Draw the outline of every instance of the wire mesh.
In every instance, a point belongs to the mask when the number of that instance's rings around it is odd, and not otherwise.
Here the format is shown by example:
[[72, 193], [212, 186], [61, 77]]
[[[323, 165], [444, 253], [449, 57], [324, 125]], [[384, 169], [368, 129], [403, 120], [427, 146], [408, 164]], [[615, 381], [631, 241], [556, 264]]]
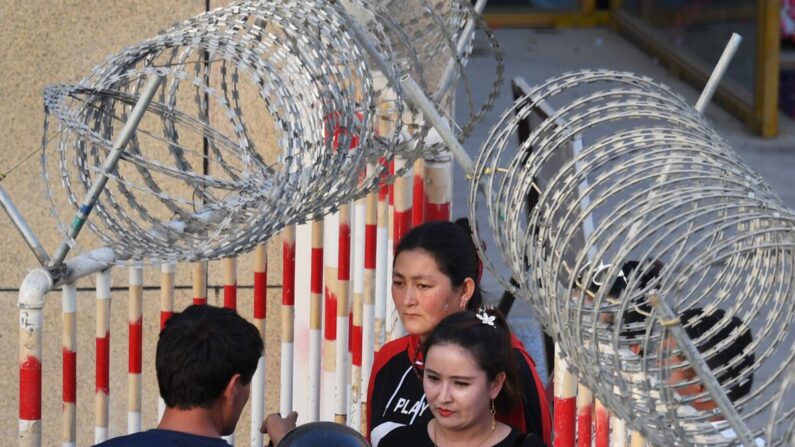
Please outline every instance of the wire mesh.
[[[704, 386], [710, 377], [698, 377], [672, 335], [673, 326], [682, 325], [754, 438], [762, 436], [776, 389], [793, 354], [793, 231], [794, 215], [757, 173], [748, 167], [701, 115], [665, 85], [634, 74], [603, 70], [586, 70], [557, 76], [538, 85], [506, 111], [493, 129], [477, 160], [470, 196], [470, 220], [476, 223], [476, 234], [492, 233], [497, 249], [488, 252], [479, 244], [486, 265], [514, 295], [526, 299], [582, 380], [609, 408], [656, 445], [734, 444], [738, 437]], [[510, 144], [521, 121], [539, 109], [553, 110], [517, 148]], [[654, 298], [666, 301], [679, 316], [674, 322], [661, 317], [652, 304]]]

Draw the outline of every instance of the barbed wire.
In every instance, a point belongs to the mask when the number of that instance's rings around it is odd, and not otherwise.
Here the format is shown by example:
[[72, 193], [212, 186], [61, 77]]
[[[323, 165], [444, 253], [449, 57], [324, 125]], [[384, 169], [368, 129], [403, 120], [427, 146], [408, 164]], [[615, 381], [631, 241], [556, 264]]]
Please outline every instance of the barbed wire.
[[[734, 444], [739, 441], [727, 416], [715, 408], [717, 397], [703, 387], [712, 378], [697, 375], [674, 336], [675, 327], [683, 328], [730, 400], [752, 437], [762, 438], [777, 386], [793, 356], [793, 308], [795, 216], [757, 173], [748, 167], [701, 115], [667, 87], [640, 75], [606, 70], [584, 70], [555, 77], [536, 86], [501, 116], [479, 155], [471, 187], [469, 214], [478, 239], [492, 233], [497, 247], [488, 251], [478, 244], [488, 269], [516, 296], [525, 298], [583, 382], [619, 417], [644, 434], [653, 445]], [[536, 114], [539, 123], [518, 149], [511, 144], [520, 122]], [[652, 302], [662, 300], [677, 312], [674, 320], [663, 317]], [[783, 405], [785, 414], [791, 415], [791, 400]], [[552, 111], [549, 116], [537, 116], [541, 109]]]
[[[463, 71], [471, 51], [471, 35], [460, 54], [456, 48], [466, 22], [486, 26], [466, 1], [415, 0], [410, 8], [403, 2], [360, 0], [345, 2], [311, 1], [246, 1], [201, 14], [108, 58], [76, 85], [54, 85], [45, 89], [45, 138], [53, 125], [58, 137], [43, 146], [41, 161], [47, 196], [59, 229], [68, 239], [69, 218], [80, 205], [82, 196], [101, 174], [110, 179], [86, 224], [102, 244], [113, 248], [120, 260], [133, 259], [151, 263], [223, 258], [245, 252], [272, 237], [286, 225], [317, 218], [406, 172], [415, 157], [440, 149], [424, 142], [429, 129], [420, 115], [405, 102], [397, 79], [409, 74], [436, 99], [438, 108], [452, 97], [458, 82], [469, 83]], [[165, 80], [113, 172], [100, 172], [115, 136], [135, 104], [146, 77], [161, 75]], [[388, 73], [378, 71], [346, 28], [349, 15], [356, 16], [387, 63]], [[462, 141], [497, 98], [503, 69], [495, 38], [487, 31], [497, 63], [496, 81], [489, 96], [458, 133]], [[388, 163], [397, 155], [410, 162], [390, 176], [386, 170]], [[450, 70], [427, 69], [440, 60], [455, 60]], [[376, 166], [367, 175], [367, 164]]]

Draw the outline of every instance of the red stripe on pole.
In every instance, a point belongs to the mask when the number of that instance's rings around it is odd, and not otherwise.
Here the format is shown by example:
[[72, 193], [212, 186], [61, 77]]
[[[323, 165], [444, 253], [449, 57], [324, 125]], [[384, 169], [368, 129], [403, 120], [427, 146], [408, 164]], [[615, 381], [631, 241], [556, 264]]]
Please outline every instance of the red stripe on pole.
[[109, 395], [109, 364], [110, 350], [109, 341], [110, 335], [107, 331], [105, 337], [96, 337], [96, 390]]
[[267, 272], [254, 272], [254, 310], [253, 317], [256, 319], [265, 319], [267, 311]]
[[365, 225], [365, 246], [364, 267], [365, 269], [374, 270], [376, 267], [376, 261], [377, 229], [377, 225]]
[[70, 403], [76, 403], [76, 352], [66, 349], [62, 349], [63, 375], [63, 379], [62, 390], [63, 394], [62, 398], [63, 402]]
[[609, 418], [610, 420], [609, 412], [604, 406], [598, 406], [596, 412], [595, 443], [596, 447], [608, 447], [610, 440], [610, 427]]
[[283, 258], [282, 305], [294, 306], [295, 286], [295, 244], [283, 243]]
[[129, 324], [129, 336], [128, 373], [140, 374], [142, 370], [142, 317], [140, 317], [134, 322]]
[[237, 309], [237, 285], [224, 285], [224, 307], [235, 310]]
[[19, 415], [20, 419], [27, 420], [37, 420], [41, 419], [41, 387], [42, 383], [41, 379], [42, 369], [40, 360], [33, 356], [27, 356], [24, 361], [20, 363]]
[[412, 217], [411, 210], [396, 212], [394, 212], [394, 224], [393, 243], [395, 247], [406, 233], [411, 229], [411, 221]]
[[413, 202], [412, 207], [412, 227], [420, 225], [425, 221], [426, 217], [425, 215], [426, 211], [425, 203], [427, 200], [425, 196], [424, 179], [422, 176], [415, 174], [413, 178], [413, 193], [412, 198]]
[[[388, 200], [388, 204], [393, 207], [394, 203], [394, 181], [387, 185], [387, 191], [389, 195]], [[395, 164], [394, 160], [390, 160], [388, 167], [388, 172], [390, 176], [394, 176], [395, 172]]]
[[207, 303], [207, 298], [205, 297], [194, 297], [193, 300], [193, 304], [196, 305], [206, 305]]
[[311, 293], [316, 293], [318, 294], [323, 292], [322, 288], [323, 262], [323, 248], [311, 248], [311, 280], [310, 289]]
[[160, 314], [160, 330], [162, 331], [165, 325], [169, 318], [173, 315], [173, 311], [161, 311]]
[[592, 405], [588, 405], [577, 409], [577, 445], [581, 447], [590, 447], [592, 443]]
[[332, 291], [326, 288], [325, 293], [325, 319], [324, 338], [327, 340], [336, 340], [337, 297]]
[[342, 281], [346, 281], [350, 280], [350, 246], [351, 232], [349, 224], [340, 224], [339, 226], [338, 269], [338, 279]]
[[356, 366], [362, 366], [362, 348], [363, 336], [362, 334], [363, 330], [361, 326], [352, 325], [351, 332], [350, 332], [352, 364]]
[[554, 434], [553, 447], [573, 447], [575, 442], [575, 425], [576, 403], [576, 397], [566, 398], [556, 398], [554, 400]]
[[449, 221], [451, 212], [450, 203], [436, 204], [426, 202], [425, 207], [425, 217], [426, 221]]
[[[384, 182], [384, 178], [388, 175], [388, 168], [381, 170], [379, 175], [380, 179], [380, 185], [378, 191], [378, 200], [382, 201], [386, 200], [389, 190], [388, 186], [386, 182]], [[382, 167], [386, 166], [386, 161], [382, 156], [379, 160], [379, 165]]]

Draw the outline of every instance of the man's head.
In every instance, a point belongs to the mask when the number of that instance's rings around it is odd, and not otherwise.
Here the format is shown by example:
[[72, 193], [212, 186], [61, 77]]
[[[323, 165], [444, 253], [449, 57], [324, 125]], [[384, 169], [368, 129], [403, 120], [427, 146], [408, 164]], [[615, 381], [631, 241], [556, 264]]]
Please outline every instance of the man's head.
[[168, 407], [180, 410], [187, 410], [195, 408], [212, 408], [222, 397], [224, 401], [226, 422], [222, 430], [231, 433], [248, 398], [250, 382], [264, 348], [261, 337], [256, 327], [230, 309], [207, 306], [190, 306], [182, 312], [174, 315], [167, 322], [159, 337], [156, 355], [156, 369], [160, 393]]
[[[743, 321], [734, 316], [728, 317], [723, 310], [719, 309], [706, 313], [702, 308], [692, 308], [680, 314], [681, 323], [689, 338], [695, 342], [698, 351], [706, 355], [706, 362], [718, 381], [725, 390], [730, 400], [735, 402], [750, 391], [753, 379], [752, 372], [746, 370], [754, 361], [754, 354], [743, 352], [752, 342], [751, 329], [743, 328]], [[704, 393], [704, 386], [696, 377], [695, 371], [689, 365], [672, 370], [669, 384], [678, 385], [676, 389], [679, 394], [686, 397]], [[693, 401], [689, 404], [698, 410], [705, 411], [715, 408], [716, 404], [710, 397]], [[675, 363], [685, 362], [683, 354], [678, 354]], [[722, 342], [726, 342], [717, 351], [713, 350]]]

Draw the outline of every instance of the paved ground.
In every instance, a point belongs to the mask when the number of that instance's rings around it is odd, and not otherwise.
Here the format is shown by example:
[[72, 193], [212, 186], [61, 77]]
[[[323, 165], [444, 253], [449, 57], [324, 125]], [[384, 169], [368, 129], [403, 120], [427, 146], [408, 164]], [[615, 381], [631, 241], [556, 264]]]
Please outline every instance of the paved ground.
[[[603, 68], [629, 71], [649, 76], [668, 85], [695, 104], [701, 91], [676, 79], [652, 58], [635, 47], [623, 37], [606, 28], [556, 30], [550, 29], [513, 29], [497, 30], [496, 34], [504, 53], [507, 80], [520, 75], [532, 86], [549, 77], [568, 71], [585, 68]], [[795, 207], [795, 176], [791, 172], [795, 167], [795, 122], [782, 115], [780, 119], [780, 137], [773, 139], [763, 139], [750, 134], [743, 124], [716, 105], [711, 105], [705, 115], [750, 166], [762, 174], [790, 207]], [[540, 341], [538, 325], [525, 302], [517, 302], [511, 314], [511, 323], [538, 362], [542, 375], [546, 369], [543, 360], [543, 351]], [[510, 106], [512, 99], [509, 87], [505, 88], [494, 109], [478, 127], [466, 147], [473, 157], [499, 115]], [[466, 206], [469, 190], [462, 170], [456, 166], [454, 193], [454, 217], [466, 215]], [[502, 292], [498, 282], [485, 277], [484, 287], [494, 300], [498, 300]], [[482, 90], [490, 79], [477, 79], [486, 76], [490, 69], [470, 70], [476, 78], [472, 83]], [[477, 66], [487, 60], [476, 45], [470, 65]], [[462, 99], [458, 99], [458, 112], [462, 112]]]

